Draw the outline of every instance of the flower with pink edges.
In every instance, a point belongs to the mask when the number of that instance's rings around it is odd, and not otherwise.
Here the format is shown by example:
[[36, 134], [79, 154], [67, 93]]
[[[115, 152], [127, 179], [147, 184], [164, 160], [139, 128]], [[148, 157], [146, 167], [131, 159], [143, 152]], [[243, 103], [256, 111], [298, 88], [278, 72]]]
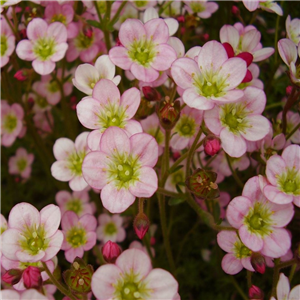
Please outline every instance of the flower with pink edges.
[[118, 300], [125, 299], [175, 299], [173, 298], [180, 299], [178, 292], [178, 283], [170, 273], [162, 269], [152, 269], [150, 258], [142, 251], [138, 249], [128, 249], [119, 256], [114, 264], [107, 264], [98, 268], [93, 275], [91, 284], [93, 293], [98, 300], [114, 299]]
[[76, 88], [84, 93], [88, 95], [92, 95], [94, 87], [95, 87], [96, 83], [102, 79], [108, 79], [114, 82], [115, 86], [119, 84], [121, 80], [121, 78], [119, 75], [115, 76], [115, 65], [111, 61], [108, 55], [101, 55], [96, 61], [94, 66], [90, 64], [82, 64], [78, 66], [75, 72], [75, 78], [73, 78], [73, 83]]
[[[279, 279], [277, 284], [276, 291], [277, 299], [280, 300], [295, 300], [299, 299], [300, 293], [300, 285], [295, 286], [291, 291], [290, 287], [290, 283], [288, 278], [282, 273], [280, 273]], [[273, 297], [272, 296], [270, 300], [277, 300]]]
[[27, 29], [27, 35], [28, 39], [20, 41], [17, 46], [16, 51], [19, 58], [25, 60], [29, 61], [33, 61], [32, 64], [33, 67], [36, 72], [41, 75], [46, 75], [51, 73], [55, 68], [56, 62], [62, 59], [65, 55], [68, 45], [66, 42], [67, 40], [67, 31], [64, 25], [59, 22], [55, 22], [49, 25], [47, 23], [45, 20], [39, 18], [35, 18], [28, 24]]
[[120, 213], [127, 209], [135, 200], [136, 197], [150, 198], [157, 189], [158, 180], [156, 173], [153, 168], [156, 164], [158, 157], [158, 147], [157, 143], [153, 137], [145, 133], [138, 133], [133, 135], [129, 138], [124, 130], [118, 127], [109, 127], [102, 135], [100, 143], [100, 151], [94, 151], [89, 153], [84, 160], [82, 166], [83, 176], [90, 186], [97, 189], [102, 189], [100, 196], [104, 207], [112, 213]]
[[225, 49], [222, 44], [216, 41], [209, 41], [200, 50], [197, 60], [185, 57], [177, 59], [172, 65], [171, 70], [172, 77], [177, 85], [184, 90], [182, 97], [183, 101], [190, 107], [200, 110], [209, 110], [213, 108], [216, 103], [223, 103], [234, 102], [240, 99], [245, 93], [241, 90], [237, 90], [236, 88], [242, 81], [246, 74], [247, 68], [246, 62], [242, 59], [237, 57], [229, 58]]
[[292, 20], [291, 19], [290, 15], [289, 15], [286, 20], [286, 29], [287, 37], [294, 42], [295, 45], [298, 45], [300, 42], [300, 19], [298, 18], [296, 18]]
[[201, 19], [206, 19], [210, 18], [213, 13], [217, 11], [218, 7], [218, 4], [214, 2], [210, 1], [202, 0], [190, 1], [192, 0], [184, 0], [185, 5], [186, 3], [185, 8], [188, 12], [188, 13], [192, 15], [192, 14], [196, 13], [198, 17], [203, 18]]
[[26, 300], [30, 299], [39, 300], [50, 300], [46, 296], [40, 293], [35, 289], [29, 289], [23, 292], [18, 292], [14, 290], [10, 289], [0, 290], [0, 298], [4, 300], [11, 300], [9, 299], [18, 300]]
[[96, 230], [97, 238], [100, 241], [104, 244], [105, 243], [109, 241], [114, 242], [119, 242], [117, 243], [123, 242], [126, 236], [126, 232], [124, 228], [123, 227], [123, 217], [118, 214], [115, 214], [111, 216], [109, 214], [103, 213], [98, 217], [98, 221], [99, 225]]
[[1, 18], [0, 22], [1, 34], [1, 49], [0, 64], [0, 68], [4, 67], [8, 62], [10, 56], [13, 52], [15, 48], [15, 37], [11, 29], [4, 18]]
[[69, 182], [70, 188], [74, 191], [81, 191], [85, 189], [88, 185], [84, 179], [82, 175], [82, 163], [89, 150], [87, 146], [87, 137], [90, 132], [84, 132], [79, 134], [75, 140], [75, 143], [71, 140], [67, 138], [60, 138], [55, 141], [53, 148], [54, 157], [58, 160], [52, 164], [51, 169], [51, 173], [54, 178], [60, 181]]
[[10, 157], [8, 164], [9, 164], [9, 173], [13, 175], [20, 175], [22, 178], [27, 179], [30, 177], [31, 171], [31, 166], [33, 162], [35, 156], [31, 153], [27, 153], [26, 149], [22, 148], [18, 148], [15, 156]]
[[86, 214], [79, 218], [73, 211], [67, 211], [62, 218], [61, 225], [64, 236], [64, 240], [61, 249], [65, 251], [65, 257], [68, 262], [72, 263], [76, 257], [82, 258], [84, 254], [84, 251], [88, 251], [94, 247], [96, 243], [96, 236], [95, 229], [96, 231], [97, 222], [96, 218], [92, 215]]
[[17, 103], [15, 103], [10, 106], [5, 100], [1, 100], [1, 144], [6, 147], [10, 147], [21, 133], [23, 126], [24, 111], [21, 105]]
[[94, 86], [92, 97], [85, 97], [76, 105], [77, 114], [78, 118], [82, 125], [90, 129], [95, 129], [88, 135], [88, 145], [91, 150], [99, 150], [101, 138], [106, 129], [112, 126], [116, 126], [124, 129], [127, 135], [130, 136], [136, 133], [142, 132], [142, 128], [139, 122], [134, 120], [131, 120], [135, 114], [140, 104], [141, 98], [139, 90], [135, 88], [131, 88], [125, 91], [121, 97], [118, 87], [110, 80], [106, 79], [102, 79]]
[[[138, 241], [132, 241], [129, 246], [128, 249], [138, 249], [142, 251], [147, 255], [149, 256], [149, 254], [146, 246], [142, 246], [144, 245], [140, 242]], [[153, 257], [155, 257], [155, 251], [153, 247], [150, 247], [150, 250]]]
[[236, 197], [229, 203], [226, 216], [228, 221], [234, 228], [238, 229], [239, 236], [244, 245], [251, 250], [273, 258], [281, 257], [287, 253], [291, 246], [291, 238], [287, 230], [283, 228], [285, 226], [290, 222], [294, 214], [294, 208], [291, 203], [279, 205], [271, 202], [264, 196], [261, 189], [263, 185], [260, 181], [258, 175], [249, 179], [245, 185], [241, 196]]
[[135, 19], [127, 19], [121, 26], [119, 33], [119, 38], [122, 45], [114, 47], [109, 51], [109, 56], [112, 62], [119, 67], [125, 70], [130, 70], [133, 75], [139, 80], [146, 82], [151, 82], [155, 80], [159, 77], [159, 72], [169, 69], [172, 63], [176, 58], [176, 54], [173, 48], [167, 44], [169, 37], [169, 30], [167, 24], [160, 18], [150, 20], [144, 24], [140, 21]]
[[229, 43], [232, 47], [236, 55], [242, 52], [247, 52], [253, 54], [253, 61], [256, 62], [261, 61], [271, 56], [274, 52], [274, 48], [269, 47], [263, 48], [260, 42], [261, 34], [253, 25], [249, 25], [245, 27], [240, 23], [235, 23], [234, 26], [230, 25], [225, 25], [221, 28], [220, 33], [220, 39], [222, 43]]
[[263, 90], [258, 89], [254, 87], [247, 87], [244, 92], [244, 97], [237, 103], [226, 104], [217, 106], [213, 109], [205, 112], [204, 119], [206, 125], [211, 132], [220, 137], [222, 143], [222, 147], [226, 153], [233, 157], [241, 157], [247, 150], [247, 145], [246, 141], [258, 141], [265, 137], [269, 133], [270, 125], [268, 119], [261, 115], [265, 107], [266, 100], [266, 96]]
[[261, 8], [261, 9], [269, 12], [273, 12], [281, 16], [283, 15], [283, 12], [281, 7], [276, 3], [274, 3], [274, 0], [242, 0], [243, 3], [248, 10], [252, 12], [259, 8]]
[[232, 275], [234, 275], [238, 273], [244, 268], [250, 271], [254, 272], [254, 269], [251, 264], [251, 255], [252, 251], [247, 247], [243, 243], [240, 239], [238, 235], [235, 231], [220, 231], [217, 236], [217, 241], [221, 249], [222, 249], [228, 253], [223, 257], [221, 265], [225, 273]]
[[284, 149], [281, 156], [277, 155], [271, 156], [267, 162], [266, 170], [266, 174], [268, 181], [266, 185], [263, 190], [263, 192], [267, 199], [277, 204], [285, 204], [293, 202], [296, 206], [300, 207], [300, 145], [290, 145]]
[[63, 240], [63, 233], [58, 229], [61, 218], [59, 207], [52, 204], [46, 206], [39, 212], [35, 207], [28, 203], [23, 202], [14, 206], [10, 212], [8, 220], [8, 229], [1, 235], [2, 243], [2, 253], [9, 259], [24, 262], [36, 262], [41, 261], [45, 262], [53, 258], [61, 248]]
[[76, 213], [78, 217], [80, 217], [86, 214], [94, 214], [95, 210], [95, 206], [91, 203], [89, 201], [89, 195], [87, 189], [82, 191], [75, 192], [71, 193], [67, 191], [60, 191], [56, 194], [55, 199], [57, 204], [59, 205], [61, 212], [62, 216], [66, 211], [72, 211]]

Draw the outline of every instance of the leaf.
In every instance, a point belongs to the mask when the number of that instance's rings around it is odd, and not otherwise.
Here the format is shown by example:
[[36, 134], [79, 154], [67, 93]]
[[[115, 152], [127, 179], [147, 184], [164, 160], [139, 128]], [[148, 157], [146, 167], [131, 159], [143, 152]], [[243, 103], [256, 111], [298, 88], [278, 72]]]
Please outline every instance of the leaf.
[[102, 30], [102, 27], [100, 23], [94, 20], [87, 20], [87, 23], [92, 26]]
[[173, 171], [168, 174], [172, 174], [176, 172], [182, 168], [183, 166], [184, 165], [180, 165], [178, 166], [173, 170], [171, 170]]
[[181, 198], [171, 198], [170, 200], [169, 198], [168, 205], [173, 206], [175, 206], [181, 203], [185, 202], [185, 200]]

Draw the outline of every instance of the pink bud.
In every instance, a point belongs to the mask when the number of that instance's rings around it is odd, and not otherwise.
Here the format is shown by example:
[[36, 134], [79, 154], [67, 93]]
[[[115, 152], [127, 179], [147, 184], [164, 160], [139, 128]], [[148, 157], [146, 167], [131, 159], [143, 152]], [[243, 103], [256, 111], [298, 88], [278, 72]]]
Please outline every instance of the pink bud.
[[260, 273], [263, 274], [265, 273], [266, 264], [264, 256], [258, 252], [253, 252], [251, 256], [251, 264], [255, 271]]
[[28, 79], [28, 70], [26, 69], [22, 69], [18, 71], [17, 71], [14, 76], [14, 78], [15, 78], [19, 81], [24, 81]]
[[89, 38], [92, 38], [93, 34], [93, 29], [91, 28], [87, 28], [83, 30], [84, 35]]
[[219, 152], [220, 148], [221, 150], [220, 140], [217, 138], [213, 136], [208, 136], [205, 141], [204, 144], [204, 150], [206, 154], [212, 156]]
[[287, 86], [286, 89], [286, 94], [289, 95], [291, 94], [293, 87], [291, 86]]
[[145, 96], [146, 100], [151, 101], [157, 101], [161, 100], [161, 96], [159, 92], [155, 89], [149, 86], [144, 86], [143, 85], [142, 90], [144, 94], [144, 98]]
[[105, 243], [101, 250], [105, 261], [109, 263], [114, 263], [118, 257], [121, 253], [122, 251], [121, 249], [116, 243], [112, 242], [109, 239], [109, 241]]
[[204, 33], [203, 36], [204, 41], [208, 41], [209, 39], [209, 34], [208, 33]]
[[1, 278], [3, 282], [13, 285], [17, 284], [20, 280], [22, 276], [22, 271], [18, 269], [10, 269], [12, 270], [8, 270], [5, 274], [3, 274]]
[[240, 11], [238, 7], [234, 5], [233, 4], [232, 8], [231, 12], [232, 10], [232, 14], [236, 15], [240, 13]]
[[155, 237], [151, 237], [150, 240], [150, 245], [153, 246], [155, 245], [156, 241]]
[[24, 286], [27, 288], [38, 288], [41, 286], [42, 282], [41, 272], [39, 268], [31, 266], [28, 266], [23, 272], [22, 279], [23, 277], [24, 282]]
[[263, 300], [264, 296], [264, 294], [259, 287], [258, 287], [254, 285], [252, 285], [249, 290], [249, 296], [250, 300], [254, 300], [255, 299], [259, 300]]
[[185, 21], [185, 17], [182, 15], [181, 15], [177, 17], [177, 21], [181, 23], [183, 23]]
[[135, 232], [140, 239], [144, 239], [143, 238], [147, 232], [149, 228], [150, 222], [147, 216], [143, 213], [139, 213], [136, 217], [133, 224]]
[[229, 59], [230, 58], [231, 58], [235, 56], [235, 55], [233, 47], [228, 43], [226, 42], [222, 44], [226, 51]]

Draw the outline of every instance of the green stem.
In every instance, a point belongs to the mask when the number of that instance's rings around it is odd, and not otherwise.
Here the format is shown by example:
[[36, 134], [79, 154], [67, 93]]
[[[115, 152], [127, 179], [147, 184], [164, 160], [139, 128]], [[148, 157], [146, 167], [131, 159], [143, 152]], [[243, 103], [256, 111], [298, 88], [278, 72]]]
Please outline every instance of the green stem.
[[269, 105], [266, 106], [264, 111], [274, 108], [278, 107], [282, 107], [283, 105], [283, 103], [281, 102], [276, 102], [278, 103], [273, 103]]
[[143, 198], [139, 198], [139, 213], [143, 213], [144, 209], [144, 199]]
[[180, 198], [185, 199], [186, 197], [186, 195], [185, 194], [181, 194], [170, 191], [160, 187], [158, 187], [157, 192], [160, 194], [167, 196], [176, 198]]
[[252, 277], [251, 279], [252, 275], [252, 272], [248, 270], [247, 271], [247, 282], [248, 288], [249, 290], [252, 285]]
[[128, 1], [122, 1], [122, 3], [115, 14], [113, 18], [111, 19], [110, 24], [112, 26], [116, 23], [122, 10]]
[[100, 265], [102, 265], [106, 264], [105, 260], [104, 259], [101, 251], [100, 251], [98, 246], [96, 244], [93, 249], [93, 252], [95, 252], [98, 259], [99, 259]]
[[[169, 147], [171, 132], [171, 130], [166, 130], [165, 133], [165, 145], [163, 158], [162, 165], [162, 173], [163, 175], [167, 173], [169, 169], [169, 151], [170, 151]], [[163, 187], [165, 183], [165, 182], [163, 179], [162, 182], [161, 186]]]
[[149, 238], [150, 236], [148, 232], [144, 237], [142, 241], [143, 241], [143, 242], [146, 247], [148, 253], [152, 263], [153, 265], [154, 258], [152, 254], [150, 244]]
[[286, 141], [287, 140], [300, 128], [300, 121], [293, 129], [286, 137]]
[[275, 264], [273, 273], [273, 277], [272, 290], [271, 296], [275, 297], [276, 295], [276, 288], [278, 281], [279, 277], [279, 273], [280, 269], [278, 266], [280, 259], [275, 259], [274, 264]]
[[235, 280], [234, 276], [230, 276], [232, 282], [236, 289], [244, 300], [248, 300], [248, 297], [247, 296], [240, 287], [236, 280]]
[[102, 18], [101, 13], [97, 4], [97, 1], [94, 1], [94, 5], [97, 12], [98, 17], [101, 24], [103, 23], [103, 19]]
[[297, 263], [294, 263], [292, 266], [289, 277], [289, 281], [291, 282], [293, 278], [297, 267]]
[[287, 124], [287, 114], [288, 112], [292, 107], [297, 100], [300, 95], [300, 91], [296, 91], [298, 90], [294, 87], [293, 87], [292, 91], [288, 99], [287, 100], [285, 105], [283, 109], [282, 116], [282, 133], [286, 134]]
[[243, 182], [241, 181], [236, 172], [233, 168], [231, 163], [229, 155], [226, 153], [225, 152], [227, 163], [228, 161], [228, 165], [231, 171], [233, 176], [237, 183], [242, 189], [244, 186]]
[[43, 267], [45, 270], [47, 274], [52, 282], [57, 288], [58, 290], [66, 296], [70, 298], [72, 300], [77, 300], [73, 294], [62, 284], [55, 278], [48, 268], [45, 262], [42, 262]]
[[7, 23], [14, 34], [16, 38], [17, 41], [21, 40], [20, 39], [20, 37], [18, 31], [16, 31], [14, 27], [12, 25], [6, 14], [6, 12], [4, 12], [3, 15]]

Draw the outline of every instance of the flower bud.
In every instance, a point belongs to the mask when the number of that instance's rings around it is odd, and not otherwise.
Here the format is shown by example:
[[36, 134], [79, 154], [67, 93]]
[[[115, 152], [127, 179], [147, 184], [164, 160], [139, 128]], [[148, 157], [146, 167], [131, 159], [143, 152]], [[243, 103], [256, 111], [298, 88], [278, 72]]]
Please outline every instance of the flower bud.
[[262, 255], [258, 252], [253, 252], [251, 256], [251, 264], [255, 271], [260, 273], [263, 274], [265, 273], [266, 264], [264, 256]]
[[20, 280], [22, 276], [22, 271], [18, 269], [10, 269], [4, 274], [3, 274], [1, 278], [3, 282], [13, 285], [17, 284]]
[[185, 20], [185, 19], [184, 15], [180, 15], [176, 18], [179, 23], [183, 23]]
[[216, 137], [212, 136], [208, 136], [205, 138], [204, 145], [204, 150], [206, 154], [212, 156], [218, 153], [221, 148], [221, 144], [219, 139]]
[[101, 250], [104, 260], [109, 263], [114, 263], [122, 251], [121, 249], [116, 243], [112, 242], [109, 239], [104, 245]]
[[143, 238], [147, 232], [149, 228], [150, 224], [150, 222], [146, 214], [142, 213], [139, 213], [135, 218], [133, 226], [134, 226], [134, 229], [137, 235], [140, 239], [144, 239]]
[[222, 44], [226, 51], [229, 59], [230, 58], [231, 58], [235, 56], [234, 50], [232, 46], [228, 43], [226, 42]]
[[237, 6], [233, 5], [231, 10], [233, 15], [238, 15], [240, 12], [239, 8]]
[[249, 290], [249, 296], [250, 300], [259, 299], [259, 300], [263, 300], [264, 296], [264, 294], [259, 287], [258, 287], [254, 285], [252, 285]]
[[72, 291], [78, 294], [86, 294], [90, 292], [91, 290], [91, 282], [92, 276], [94, 272], [93, 268], [91, 265], [87, 265], [81, 258], [77, 257], [76, 257], [70, 268], [63, 273], [63, 277], [66, 283]]
[[199, 168], [190, 176], [187, 178], [186, 183], [187, 188], [196, 196], [203, 199], [213, 199], [219, 196], [219, 191], [218, 186], [215, 182], [217, 178], [217, 174], [213, 172], [204, 170]]
[[14, 78], [15, 78], [19, 81], [24, 81], [28, 79], [29, 71], [31, 70], [27, 69], [22, 69], [18, 71], [14, 74]]
[[138, 119], [144, 119], [146, 118], [154, 112], [154, 107], [152, 103], [148, 101], [143, 97], [141, 99], [140, 105], [135, 116]]
[[291, 94], [293, 87], [291, 86], [287, 86], [286, 89], [286, 94], [289, 95]]
[[162, 127], [167, 130], [171, 130], [176, 124], [180, 116], [180, 103], [177, 99], [174, 103], [170, 103], [167, 101], [162, 102], [159, 109], [158, 114], [159, 119]]
[[161, 96], [159, 92], [155, 89], [153, 87], [147, 86], [143, 86], [142, 89], [145, 99], [149, 101], [159, 101], [161, 100]]
[[22, 279], [23, 277], [24, 282], [24, 286], [29, 289], [30, 288], [37, 288], [41, 287], [42, 283], [41, 271], [40, 270], [38, 267], [30, 266], [23, 271]]

